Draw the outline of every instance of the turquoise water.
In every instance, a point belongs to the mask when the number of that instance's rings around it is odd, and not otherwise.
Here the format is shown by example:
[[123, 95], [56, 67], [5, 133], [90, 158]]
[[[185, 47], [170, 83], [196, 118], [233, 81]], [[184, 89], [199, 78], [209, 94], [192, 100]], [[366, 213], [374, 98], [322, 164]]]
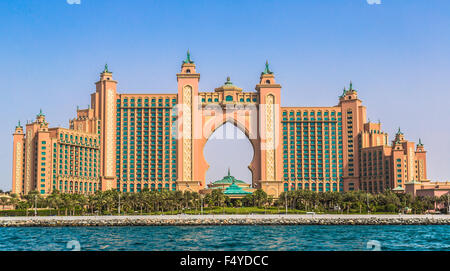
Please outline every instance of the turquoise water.
[[435, 225], [423, 226], [314, 226], [198, 226], [194, 227], [170, 226], [135, 227], [72, 227], [50, 228], [41, 227], [33, 228], [0, 228], [0, 250], [52, 250], [56, 251], [71, 250], [67, 248], [68, 243], [76, 246], [68, 246], [76, 249], [79, 243], [81, 250], [170, 250], [243, 250], [248, 251], [259, 250], [373, 250], [367, 248], [367, 243], [373, 244], [372, 248], [383, 250], [443, 250], [450, 251], [450, 226], [439, 226]]

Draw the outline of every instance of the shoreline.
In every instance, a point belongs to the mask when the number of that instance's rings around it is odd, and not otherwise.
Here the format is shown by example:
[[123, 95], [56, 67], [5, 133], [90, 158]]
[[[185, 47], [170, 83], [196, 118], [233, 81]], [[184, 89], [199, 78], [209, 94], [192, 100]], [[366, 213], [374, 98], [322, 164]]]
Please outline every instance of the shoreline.
[[144, 215], [122, 216], [63, 216], [33, 217], [0, 217], [0, 227], [73, 227], [102, 226], [192, 226], [231, 225], [341, 225], [450, 225], [450, 215], [372, 215], [368, 214], [362, 215], [358, 214], [342, 215], [312, 214], [296, 215], [256, 215]]

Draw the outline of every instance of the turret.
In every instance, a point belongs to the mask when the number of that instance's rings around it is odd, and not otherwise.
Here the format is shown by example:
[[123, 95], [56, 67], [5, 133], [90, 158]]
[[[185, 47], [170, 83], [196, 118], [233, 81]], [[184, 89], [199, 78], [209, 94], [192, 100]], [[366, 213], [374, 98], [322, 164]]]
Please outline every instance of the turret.
[[422, 143], [421, 139], [419, 138], [418, 144], [417, 144], [416, 148], [416, 152], [423, 152], [425, 151], [424, 146]]
[[101, 177], [101, 189], [104, 191], [112, 189], [116, 187], [116, 181], [115, 183], [116, 173], [115, 153], [116, 149], [116, 109], [117, 87], [117, 81], [113, 81], [112, 73], [109, 69], [106, 63], [104, 69], [100, 75], [100, 80], [96, 84], [96, 92], [91, 97], [91, 101], [94, 117], [99, 120], [98, 125], [100, 128], [99, 132], [100, 136], [100, 141], [103, 142], [101, 149], [101, 171], [100, 175]]
[[282, 136], [282, 130], [280, 127], [281, 112], [280, 108], [281, 100], [281, 85], [276, 83], [274, 73], [270, 70], [268, 61], [266, 61], [264, 71], [261, 73], [259, 85], [258, 83], [255, 88], [259, 94], [259, 109], [261, 144], [259, 147], [261, 151], [261, 168], [266, 170], [261, 170], [261, 180], [257, 183], [257, 187], [270, 192], [268, 193], [275, 196], [282, 192], [281, 182], [282, 178], [282, 145], [280, 141]]
[[23, 128], [19, 120], [18, 124], [15, 129], [13, 136], [13, 157], [12, 186], [12, 192], [16, 194], [23, 194], [23, 180], [24, 158], [24, 140], [25, 136]]
[[202, 132], [200, 127], [195, 121], [201, 118], [198, 107], [199, 103], [199, 86], [200, 74], [196, 72], [196, 66], [192, 60], [188, 49], [185, 60], [182, 63], [180, 73], [177, 74], [178, 90], [178, 117], [182, 125], [178, 132], [178, 136], [177, 145], [180, 155], [177, 155], [178, 173], [177, 187], [182, 191], [187, 190], [197, 190], [203, 185], [204, 176], [200, 176], [200, 163], [193, 163], [197, 157], [193, 156], [203, 150], [194, 149], [197, 145], [193, 142], [201, 137]]
[[403, 133], [400, 128], [401, 127], [399, 127], [397, 132], [395, 136], [395, 140], [393, 141], [401, 143], [405, 141], [405, 138]]
[[357, 90], [353, 89], [353, 85], [351, 80], [350, 83], [350, 85], [348, 91], [344, 86], [343, 92], [341, 96], [339, 96], [339, 100], [340, 102], [348, 100], [357, 100], [358, 98], [357, 94]]
[[14, 134], [23, 135], [24, 133], [23, 128], [20, 121], [19, 119], [18, 124], [15, 128], [15, 130]]

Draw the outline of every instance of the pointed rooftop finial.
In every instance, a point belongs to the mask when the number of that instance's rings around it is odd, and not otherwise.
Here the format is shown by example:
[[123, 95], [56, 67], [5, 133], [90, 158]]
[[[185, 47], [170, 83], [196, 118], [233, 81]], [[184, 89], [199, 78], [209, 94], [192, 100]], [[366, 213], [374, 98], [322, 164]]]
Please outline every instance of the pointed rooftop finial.
[[421, 143], [421, 138], [419, 138], [419, 141], [418, 146], [423, 146], [422, 141]]
[[108, 64], [106, 62], [103, 73], [113, 73], [111, 72], [110, 72], [108, 68]]
[[226, 78], [227, 82], [226, 80], [225, 85], [232, 85], [232, 82], [230, 80], [230, 76], [227, 76], [227, 80]]
[[269, 67], [268, 60], [266, 60], [265, 69], [263, 73], [261, 74], [272, 74], [274, 73], [270, 71]]
[[353, 89], [352, 81], [350, 81], [350, 86], [349, 90], [352, 91]]
[[195, 63], [191, 60], [190, 55], [189, 49], [187, 50], [186, 59], [182, 62], [186, 64], [190, 64]]
[[343, 91], [340, 97], [341, 97], [341, 98], [345, 96], [346, 92], [346, 86], [345, 88], [344, 86]]
[[228, 176], [230, 176], [230, 167], [228, 167]]
[[16, 128], [21, 128], [22, 127], [21, 124], [20, 120], [18, 120], [18, 126], [17, 124]]

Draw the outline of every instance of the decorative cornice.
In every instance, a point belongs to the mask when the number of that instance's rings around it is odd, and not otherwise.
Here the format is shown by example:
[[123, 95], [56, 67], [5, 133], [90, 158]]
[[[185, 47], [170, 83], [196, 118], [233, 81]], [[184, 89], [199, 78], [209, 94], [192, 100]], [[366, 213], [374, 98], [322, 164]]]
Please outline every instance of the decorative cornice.
[[279, 84], [257, 84], [255, 87], [255, 89], [259, 91], [262, 88], [281, 88], [281, 85]]

